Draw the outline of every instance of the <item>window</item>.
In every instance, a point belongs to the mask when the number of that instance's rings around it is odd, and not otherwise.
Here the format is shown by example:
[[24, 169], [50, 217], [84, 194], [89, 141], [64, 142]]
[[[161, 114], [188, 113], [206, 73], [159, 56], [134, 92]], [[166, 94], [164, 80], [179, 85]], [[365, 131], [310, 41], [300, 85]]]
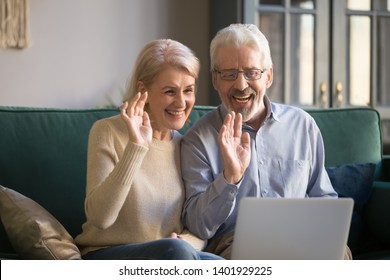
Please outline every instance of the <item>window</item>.
[[274, 65], [274, 81], [268, 93], [272, 101], [304, 107], [325, 107], [366, 106], [373, 106], [380, 112], [383, 123], [384, 142], [390, 144], [390, 51], [388, 47], [390, 43], [390, 0], [233, 0], [212, 0], [210, 12], [211, 35], [221, 28], [233, 22], [253, 23], [258, 25], [269, 41]]

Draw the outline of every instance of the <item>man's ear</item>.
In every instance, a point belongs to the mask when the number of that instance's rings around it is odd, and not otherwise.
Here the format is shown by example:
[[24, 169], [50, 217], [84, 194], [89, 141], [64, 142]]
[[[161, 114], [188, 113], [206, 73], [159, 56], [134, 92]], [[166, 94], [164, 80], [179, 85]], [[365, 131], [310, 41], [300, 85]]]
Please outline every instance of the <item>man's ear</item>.
[[214, 71], [211, 72], [212, 78], [212, 83], [214, 88], [218, 93], [217, 78], [218, 80], [217, 73]]
[[266, 71], [267, 75], [266, 86], [268, 88], [272, 85], [273, 81], [273, 67], [270, 67], [269, 70]]

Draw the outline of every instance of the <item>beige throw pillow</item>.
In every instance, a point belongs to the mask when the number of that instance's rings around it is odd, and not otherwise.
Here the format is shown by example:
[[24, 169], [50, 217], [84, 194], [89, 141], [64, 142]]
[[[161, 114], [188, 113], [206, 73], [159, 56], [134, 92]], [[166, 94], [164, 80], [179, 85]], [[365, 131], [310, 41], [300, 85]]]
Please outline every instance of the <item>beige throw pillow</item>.
[[80, 253], [72, 237], [61, 224], [50, 213], [37, 203], [31, 199], [13, 190], [0, 185], [0, 214], [2, 222], [11, 244], [16, 252], [23, 259], [81, 259]]

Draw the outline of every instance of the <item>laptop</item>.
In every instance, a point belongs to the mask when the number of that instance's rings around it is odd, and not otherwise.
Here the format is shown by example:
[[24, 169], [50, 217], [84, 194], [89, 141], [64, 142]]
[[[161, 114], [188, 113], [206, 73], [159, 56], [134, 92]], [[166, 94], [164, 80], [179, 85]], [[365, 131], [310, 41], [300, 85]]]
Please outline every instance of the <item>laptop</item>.
[[241, 260], [332, 260], [343, 259], [348, 238], [354, 201], [350, 198], [303, 198], [299, 199], [291, 198], [263, 198], [245, 197], [240, 200], [232, 250], [232, 259]]

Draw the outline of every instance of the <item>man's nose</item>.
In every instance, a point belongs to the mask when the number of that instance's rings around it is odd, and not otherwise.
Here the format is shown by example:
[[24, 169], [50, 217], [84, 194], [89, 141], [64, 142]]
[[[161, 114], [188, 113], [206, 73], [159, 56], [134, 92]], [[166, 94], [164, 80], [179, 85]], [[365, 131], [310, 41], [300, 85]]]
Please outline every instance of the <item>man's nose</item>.
[[234, 87], [238, 90], [242, 91], [246, 89], [249, 86], [247, 81], [245, 77], [243, 72], [239, 72], [237, 78], [234, 83]]

